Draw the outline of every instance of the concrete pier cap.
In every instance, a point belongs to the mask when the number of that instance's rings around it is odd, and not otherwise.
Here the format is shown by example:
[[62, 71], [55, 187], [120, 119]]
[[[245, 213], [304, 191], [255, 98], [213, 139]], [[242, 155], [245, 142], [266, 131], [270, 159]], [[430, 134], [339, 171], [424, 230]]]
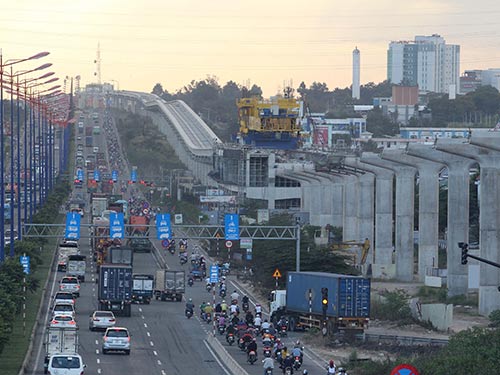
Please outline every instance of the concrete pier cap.
[[392, 261], [393, 249], [392, 237], [393, 231], [393, 184], [394, 174], [391, 170], [377, 167], [369, 164], [364, 163], [357, 157], [346, 157], [344, 161], [345, 165], [368, 172], [375, 176], [375, 187], [374, 191], [375, 207], [374, 219], [375, 218], [374, 234], [373, 238], [373, 221], [371, 232], [372, 237], [367, 237], [370, 241], [370, 253], [367, 260], [372, 266], [372, 277], [380, 279], [391, 279], [395, 277], [395, 266]]
[[417, 168], [419, 177], [418, 180], [419, 211], [418, 222], [419, 233], [418, 242], [418, 273], [420, 281], [425, 281], [425, 276], [430, 273], [431, 269], [438, 267], [438, 243], [439, 203], [439, 172], [445, 167], [443, 164], [421, 159], [407, 154], [405, 151], [401, 150], [390, 151], [384, 150], [382, 158], [388, 160], [404, 165]]
[[414, 269], [413, 258], [414, 232], [414, 184], [416, 168], [400, 164], [383, 158], [377, 154], [363, 153], [360, 160], [364, 163], [391, 170], [395, 173], [396, 179], [396, 204], [395, 221], [396, 225], [395, 232], [396, 244], [395, 242], [396, 275], [396, 279], [403, 281], [413, 281]]
[[467, 293], [468, 289], [468, 281], [467, 266], [461, 265], [461, 254], [458, 250], [458, 242], [469, 243], [469, 170], [478, 163], [471, 159], [437, 150], [434, 146], [430, 147], [426, 145], [410, 144], [407, 149], [407, 154], [423, 159], [446, 165], [448, 169], [448, 193], [447, 204], [448, 208], [447, 223], [447, 279], [448, 296], [462, 295]]
[[[500, 261], [500, 253], [499, 249], [500, 241], [500, 191], [498, 187], [500, 183], [500, 153], [499, 149], [500, 133], [492, 131], [484, 131], [480, 132], [473, 132], [469, 143], [457, 142], [456, 140], [438, 141], [436, 146], [438, 150], [467, 157], [476, 160], [480, 166], [480, 257], [499, 263]], [[500, 269], [480, 262], [479, 303], [479, 313], [486, 316], [495, 310], [500, 309], [500, 294], [498, 288], [500, 284]]]

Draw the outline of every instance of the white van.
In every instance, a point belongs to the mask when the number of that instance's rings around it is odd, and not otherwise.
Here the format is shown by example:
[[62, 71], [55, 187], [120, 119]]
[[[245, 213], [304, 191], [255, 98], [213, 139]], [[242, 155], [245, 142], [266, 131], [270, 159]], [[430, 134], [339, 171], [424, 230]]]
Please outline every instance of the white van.
[[93, 153], [98, 153], [99, 151], [99, 147], [95, 146], [97, 147], [93, 147]]

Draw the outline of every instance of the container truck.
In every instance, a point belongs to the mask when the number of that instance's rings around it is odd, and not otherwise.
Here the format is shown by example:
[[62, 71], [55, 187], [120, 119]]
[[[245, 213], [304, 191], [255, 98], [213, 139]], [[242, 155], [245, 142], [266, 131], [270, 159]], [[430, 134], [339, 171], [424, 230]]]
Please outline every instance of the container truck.
[[57, 270], [61, 272], [66, 272], [68, 264], [68, 257], [71, 255], [78, 255], [80, 254], [77, 241], [69, 241], [65, 240], [59, 244], [58, 249], [58, 261]]
[[93, 139], [91, 135], [90, 136], [86, 136], [85, 139], [85, 143], [86, 147], [93, 147]]
[[101, 217], [102, 212], [107, 209], [108, 203], [108, 199], [105, 197], [92, 197], [91, 203], [92, 213], [92, 218], [99, 217]]
[[153, 292], [154, 276], [149, 274], [133, 274], [133, 282], [132, 301], [139, 303], [149, 304], [153, 296]]
[[104, 263], [111, 264], [120, 264], [133, 265], [133, 249], [129, 247], [114, 246], [112, 245], [107, 249]]
[[69, 255], [68, 257], [66, 275], [71, 276], [77, 277], [81, 282], [85, 282], [86, 260], [86, 256], [82, 255]]
[[332, 333], [349, 330], [363, 332], [368, 325], [370, 313], [370, 279], [357, 276], [345, 275], [322, 272], [289, 272], [287, 276], [286, 290], [271, 291], [270, 306], [271, 321], [275, 323], [283, 316], [287, 318], [290, 330], [303, 329], [314, 327]]
[[156, 299], [160, 299], [164, 301], [168, 299], [172, 300], [181, 301], [185, 291], [185, 271], [177, 271], [161, 269], [156, 271], [155, 284], [154, 294]]
[[98, 283], [98, 290], [99, 310], [112, 311], [127, 317], [131, 316], [132, 289], [133, 285], [133, 281], [132, 266], [128, 265], [108, 264], [102, 264], [100, 268]]
[[78, 351], [78, 336], [76, 327], [48, 327], [46, 330], [44, 344], [45, 350], [44, 369], [44, 373], [47, 374], [49, 362], [52, 355], [59, 354], [76, 354]]

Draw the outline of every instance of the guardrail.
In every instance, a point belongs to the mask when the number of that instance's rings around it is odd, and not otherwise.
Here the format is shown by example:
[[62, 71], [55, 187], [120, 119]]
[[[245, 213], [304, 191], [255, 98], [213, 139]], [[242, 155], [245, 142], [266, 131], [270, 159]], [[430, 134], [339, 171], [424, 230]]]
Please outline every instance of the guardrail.
[[438, 338], [411, 336], [389, 335], [381, 334], [374, 334], [364, 333], [364, 341], [385, 343], [398, 345], [403, 346], [445, 346], [448, 344], [449, 340], [445, 338], [440, 339]]

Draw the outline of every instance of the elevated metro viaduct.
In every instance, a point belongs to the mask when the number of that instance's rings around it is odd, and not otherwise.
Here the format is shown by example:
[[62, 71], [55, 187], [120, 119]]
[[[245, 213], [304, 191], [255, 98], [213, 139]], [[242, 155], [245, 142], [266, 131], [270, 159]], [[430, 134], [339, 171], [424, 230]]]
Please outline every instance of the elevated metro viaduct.
[[[447, 283], [449, 295], [465, 294], [468, 290], [468, 267], [460, 264], [461, 257], [458, 242], [469, 243], [469, 174], [471, 167], [478, 167], [481, 175], [480, 190], [480, 256], [496, 262], [500, 261], [498, 246], [500, 235], [500, 191], [497, 187], [500, 182], [500, 132], [473, 131], [470, 139], [439, 139], [434, 146], [410, 144], [406, 151], [385, 149], [382, 154], [341, 155], [327, 168], [319, 172], [316, 163], [303, 157], [295, 158], [280, 151], [261, 150], [233, 145], [223, 145], [203, 121], [182, 102], [166, 103], [154, 95], [131, 92], [117, 92], [112, 95], [112, 106], [144, 114], [150, 117], [171, 142], [180, 158], [204, 185], [223, 189], [240, 197], [266, 200], [270, 210], [294, 211], [307, 223], [322, 226], [329, 225], [343, 227], [344, 241], [362, 242], [367, 237], [374, 246], [366, 262], [371, 265], [373, 277], [410, 281], [416, 276], [422, 281], [429, 272], [437, 267], [438, 251], [439, 175], [444, 169], [448, 170]], [[500, 285], [500, 271], [487, 265], [480, 264], [479, 310], [484, 316], [500, 307], [500, 297], [497, 289]], [[416, 184], [419, 196], [419, 214], [418, 267], [414, 266], [414, 201]], [[196, 133], [200, 133], [196, 142], [190, 142]]]

